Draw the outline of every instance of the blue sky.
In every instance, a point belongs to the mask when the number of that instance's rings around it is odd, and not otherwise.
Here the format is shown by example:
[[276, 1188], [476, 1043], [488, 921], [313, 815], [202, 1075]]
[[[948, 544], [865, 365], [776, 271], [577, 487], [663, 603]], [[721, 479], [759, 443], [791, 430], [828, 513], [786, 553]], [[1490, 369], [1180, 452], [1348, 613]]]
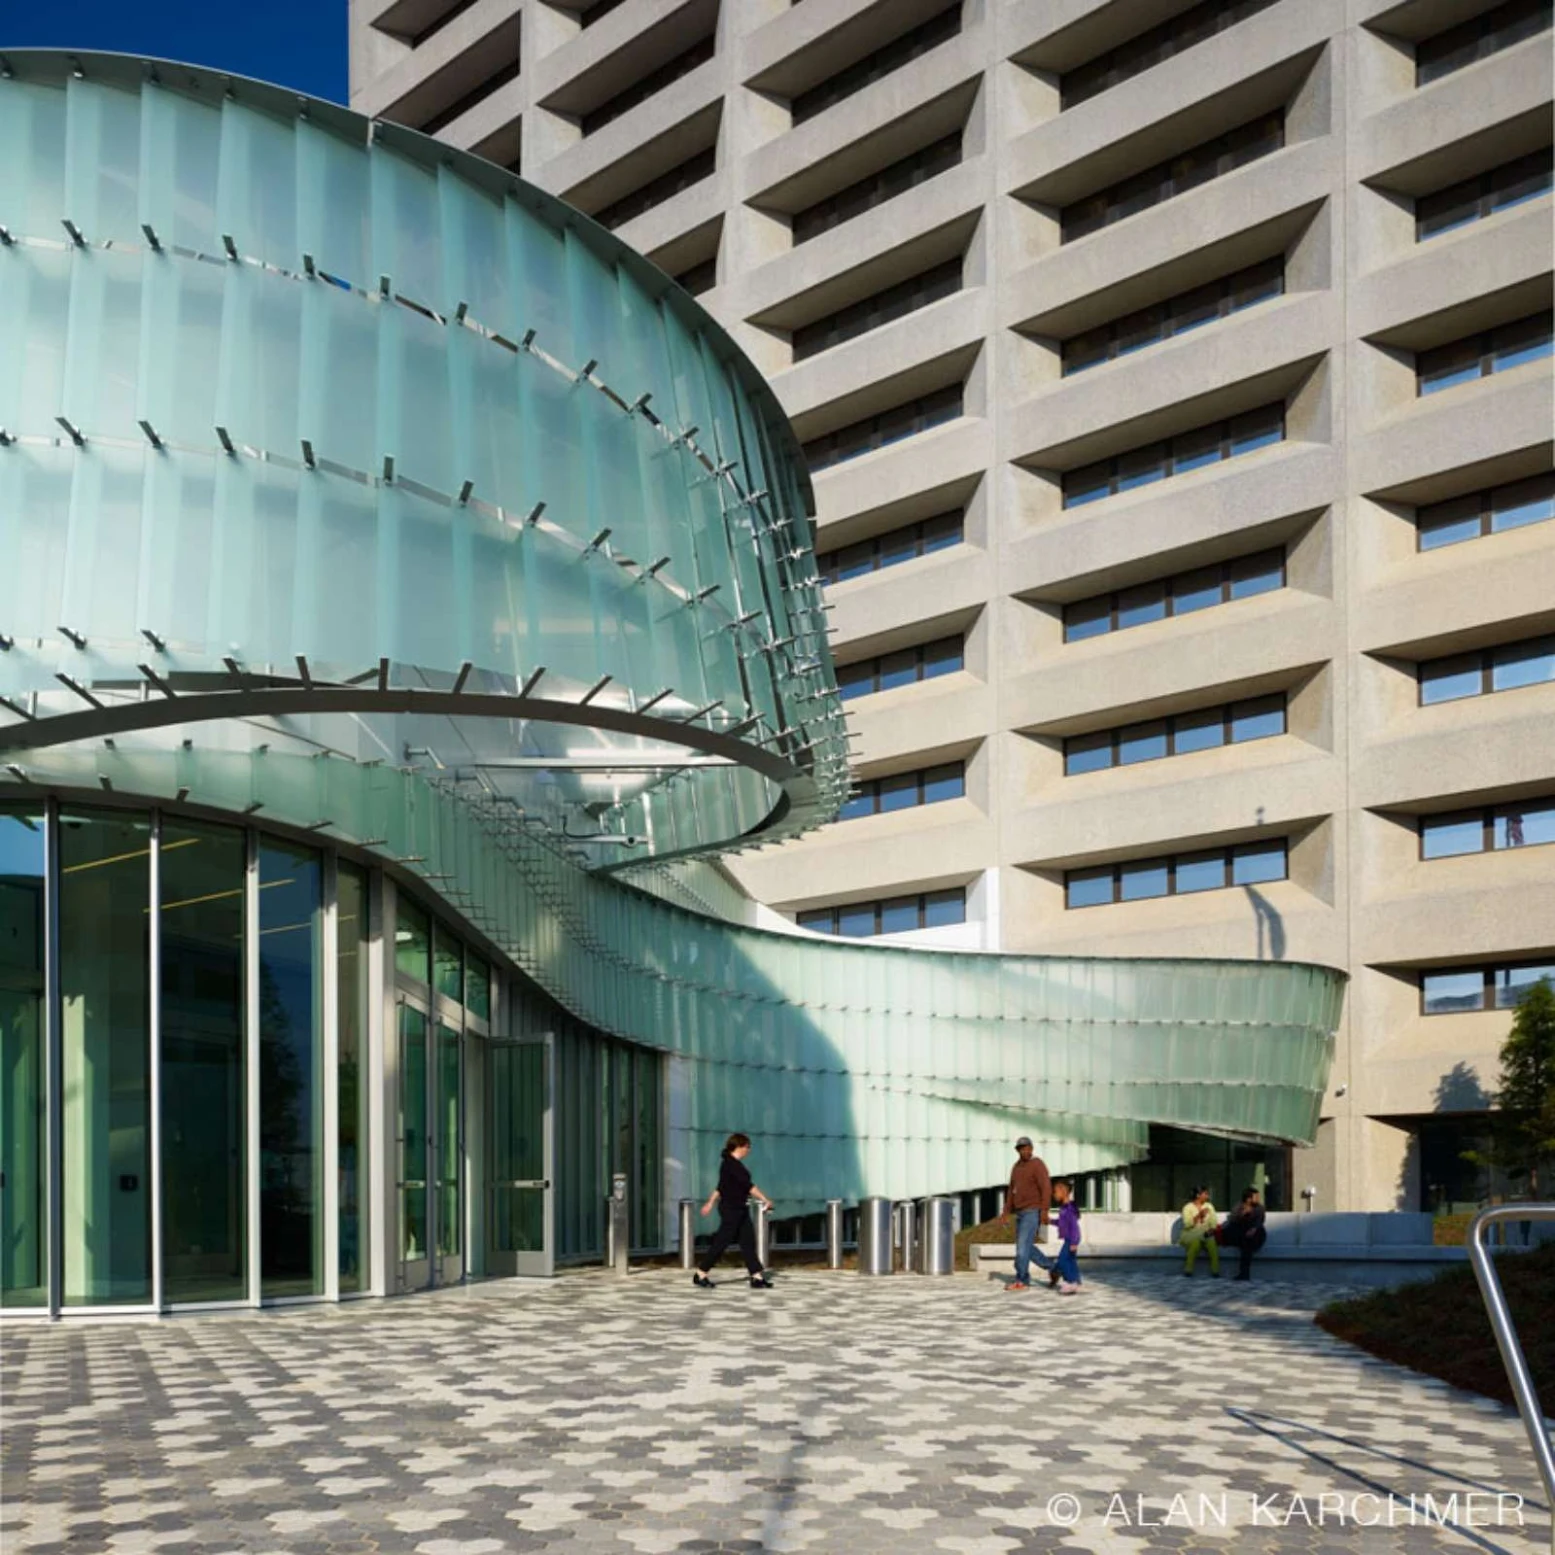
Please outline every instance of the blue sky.
[[0, 0], [0, 49], [33, 46], [122, 52], [182, 60], [282, 84], [311, 95], [343, 102], [347, 99], [347, 0]]

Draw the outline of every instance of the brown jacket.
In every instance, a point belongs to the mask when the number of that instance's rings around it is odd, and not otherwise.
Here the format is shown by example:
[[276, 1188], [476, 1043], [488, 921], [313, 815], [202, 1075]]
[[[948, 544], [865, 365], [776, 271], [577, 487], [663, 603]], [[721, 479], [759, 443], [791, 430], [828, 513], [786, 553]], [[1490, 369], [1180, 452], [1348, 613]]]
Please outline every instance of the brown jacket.
[[1039, 1209], [1046, 1212], [1051, 1204], [1051, 1183], [1048, 1170], [1041, 1158], [1034, 1155], [1027, 1161], [1017, 1161], [1012, 1169], [1008, 1192], [1008, 1210]]

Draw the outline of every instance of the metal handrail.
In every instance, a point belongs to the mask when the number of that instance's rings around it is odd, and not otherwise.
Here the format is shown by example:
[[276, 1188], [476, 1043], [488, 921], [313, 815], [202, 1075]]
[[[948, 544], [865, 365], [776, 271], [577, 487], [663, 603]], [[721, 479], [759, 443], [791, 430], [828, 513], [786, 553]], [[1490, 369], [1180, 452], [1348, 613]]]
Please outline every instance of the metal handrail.
[[1478, 1212], [1467, 1231], [1470, 1258], [1492, 1328], [1524, 1427], [1530, 1442], [1551, 1513], [1551, 1553], [1555, 1555], [1555, 1450], [1544, 1424], [1538, 1397], [1496, 1271], [1482, 1234], [1488, 1225], [1511, 1220], [1555, 1221], [1555, 1203], [1524, 1203], [1496, 1205]]

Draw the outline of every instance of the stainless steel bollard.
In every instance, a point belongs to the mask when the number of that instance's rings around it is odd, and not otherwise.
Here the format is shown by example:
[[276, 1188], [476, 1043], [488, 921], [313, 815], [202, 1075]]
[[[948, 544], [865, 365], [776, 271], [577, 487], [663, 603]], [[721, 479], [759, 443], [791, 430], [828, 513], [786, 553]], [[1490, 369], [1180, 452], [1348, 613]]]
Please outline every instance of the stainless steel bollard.
[[771, 1217], [769, 1207], [763, 1203], [753, 1202], [756, 1257], [763, 1269], [770, 1267], [770, 1227]]
[[858, 1272], [862, 1275], [888, 1275], [893, 1272], [892, 1257], [892, 1205], [889, 1199], [882, 1197], [870, 1197], [860, 1200], [858, 1234]]
[[629, 1271], [629, 1207], [627, 1201], [627, 1176], [618, 1172], [612, 1176], [612, 1193], [607, 1202], [607, 1234], [606, 1263], [617, 1275], [625, 1276]]
[[916, 1245], [917, 1205], [911, 1200], [897, 1204], [897, 1242], [901, 1255], [903, 1272], [911, 1272], [914, 1268]]
[[918, 1240], [917, 1272], [924, 1275], [948, 1275], [954, 1273], [955, 1202], [949, 1198], [933, 1197], [924, 1201]]
[[835, 1270], [841, 1268], [843, 1260], [844, 1220], [843, 1201], [838, 1198], [826, 1201], [826, 1246], [827, 1268]]
[[680, 1199], [679, 1204], [679, 1231], [680, 1265], [684, 1272], [695, 1268], [696, 1238], [695, 1226], [696, 1214], [696, 1202], [691, 1199]]

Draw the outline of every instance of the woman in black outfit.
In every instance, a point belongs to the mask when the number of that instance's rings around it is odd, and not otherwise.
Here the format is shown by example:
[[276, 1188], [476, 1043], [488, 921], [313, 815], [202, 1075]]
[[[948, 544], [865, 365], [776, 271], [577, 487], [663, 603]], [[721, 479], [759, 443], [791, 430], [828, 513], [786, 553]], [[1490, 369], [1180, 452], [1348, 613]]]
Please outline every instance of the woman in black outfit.
[[771, 1209], [771, 1201], [754, 1183], [744, 1161], [752, 1146], [749, 1137], [741, 1133], [730, 1134], [723, 1149], [718, 1186], [700, 1210], [704, 1217], [710, 1214], [715, 1203], [720, 1207], [720, 1226], [693, 1276], [693, 1286], [703, 1289], [716, 1288], [709, 1276], [711, 1270], [731, 1245], [738, 1243], [746, 1265], [752, 1290], [773, 1288], [756, 1254], [755, 1232], [749, 1209], [749, 1199], [754, 1198]]

